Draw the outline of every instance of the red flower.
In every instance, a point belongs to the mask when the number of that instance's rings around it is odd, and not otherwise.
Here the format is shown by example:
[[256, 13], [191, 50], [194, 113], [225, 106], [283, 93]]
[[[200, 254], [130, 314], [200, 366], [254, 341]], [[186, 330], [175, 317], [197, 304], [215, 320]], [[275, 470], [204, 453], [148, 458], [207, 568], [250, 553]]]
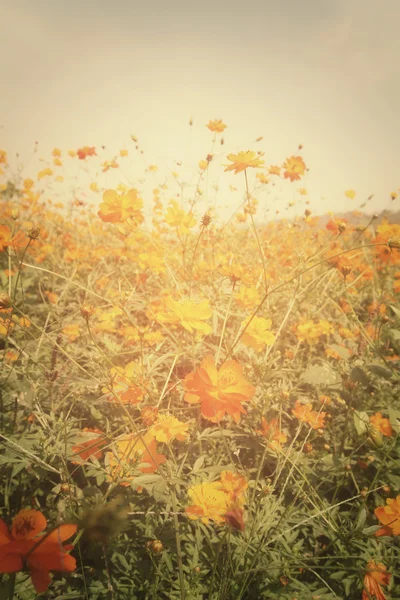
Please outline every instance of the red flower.
[[50, 533], [41, 535], [47, 525], [46, 519], [41, 512], [33, 509], [23, 509], [15, 516], [12, 523], [11, 531], [10, 533], [4, 521], [0, 518], [0, 573], [11, 573], [19, 571], [27, 567], [30, 573], [33, 584], [37, 593], [45, 592], [50, 582], [49, 572], [53, 570], [65, 572], [73, 572], [76, 567], [76, 559], [64, 551], [72, 549], [72, 545], [63, 546], [62, 542], [71, 537], [77, 531], [77, 525], [65, 524], [58, 527]]

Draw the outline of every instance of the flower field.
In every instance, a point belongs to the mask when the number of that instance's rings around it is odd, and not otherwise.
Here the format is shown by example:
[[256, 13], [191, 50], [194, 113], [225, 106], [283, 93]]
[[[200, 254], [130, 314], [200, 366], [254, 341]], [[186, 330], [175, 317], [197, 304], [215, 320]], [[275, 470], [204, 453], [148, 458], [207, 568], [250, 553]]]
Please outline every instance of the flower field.
[[[282, 164], [269, 164], [262, 150], [224, 152], [222, 170], [241, 195], [240, 206], [232, 206], [229, 217], [220, 214], [203, 191], [226, 125], [219, 118], [208, 122], [211, 151], [196, 164], [197, 184], [188, 190], [176, 171], [144, 195], [140, 181], [126, 184], [124, 160], [139, 147], [132, 135], [132, 150], [121, 149], [117, 157], [91, 145], [68, 151], [55, 148], [41, 170], [23, 178], [12, 172], [6, 150], [0, 151], [0, 599], [109, 599], [249, 600], [254, 599], [312, 600], [400, 598], [400, 301], [400, 225], [392, 224], [387, 214], [354, 213], [351, 218], [315, 216], [305, 186], [307, 165], [301, 144]], [[302, 213], [292, 218], [260, 217], [266, 191], [278, 181], [293, 188]], [[68, 164], [83, 167], [91, 180], [84, 191], [93, 201], [74, 191], [61, 203], [49, 197], [47, 186], [67, 178]], [[101, 177], [111, 172], [121, 180], [113, 188], [103, 185]], [[144, 175], [149, 179], [158, 167], [150, 165]], [[345, 191], [350, 203], [357, 192]]]

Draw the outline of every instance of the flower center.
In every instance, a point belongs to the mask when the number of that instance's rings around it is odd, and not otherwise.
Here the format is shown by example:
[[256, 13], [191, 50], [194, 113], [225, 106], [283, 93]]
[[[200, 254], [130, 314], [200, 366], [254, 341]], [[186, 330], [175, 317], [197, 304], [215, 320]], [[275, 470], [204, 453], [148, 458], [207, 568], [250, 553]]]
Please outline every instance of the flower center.
[[219, 375], [219, 382], [223, 387], [228, 386], [233, 384], [236, 380], [235, 374], [233, 370], [228, 370], [223, 373]]
[[24, 517], [21, 522], [19, 522], [17, 526], [15, 528], [15, 533], [18, 537], [25, 538], [30, 532], [34, 530], [34, 521], [32, 517]]

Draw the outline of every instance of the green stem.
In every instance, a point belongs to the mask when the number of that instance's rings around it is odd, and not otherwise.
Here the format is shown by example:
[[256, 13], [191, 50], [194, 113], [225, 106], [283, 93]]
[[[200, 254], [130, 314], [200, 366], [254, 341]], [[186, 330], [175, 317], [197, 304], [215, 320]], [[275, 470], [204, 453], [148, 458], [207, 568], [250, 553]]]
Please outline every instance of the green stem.
[[8, 596], [9, 600], [13, 600], [15, 588], [16, 577], [16, 573], [12, 573], [10, 576], [9, 583], [9, 594]]

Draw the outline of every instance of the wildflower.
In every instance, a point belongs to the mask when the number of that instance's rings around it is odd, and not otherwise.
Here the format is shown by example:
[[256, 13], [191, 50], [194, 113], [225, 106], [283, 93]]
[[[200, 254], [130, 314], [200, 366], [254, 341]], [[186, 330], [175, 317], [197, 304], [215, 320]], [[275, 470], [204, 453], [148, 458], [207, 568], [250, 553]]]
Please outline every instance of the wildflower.
[[3, 150], [0, 150], [0, 164], [7, 164], [7, 152]]
[[354, 199], [356, 194], [356, 192], [352, 189], [348, 189], [350, 190], [345, 191], [345, 196], [350, 199]]
[[211, 223], [212, 219], [211, 215], [209, 213], [205, 213], [201, 219], [201, 223], [202, 227], [209, 227], [207, 226]]
[[221, 485], [221, 489], [228, 495], [230, 503], [239, 505], [243, 504], [245, 500], [244, 495], [245, 490], [248, 488], [248, 484], [246, 478], [240, 474], [229, 471], [222, 471], [220, 479]]
[[281, 168], [281, 167], [275, 165], [271, 165], [268, 170], [269, 174], [271, 175], [275, 175], [280, 176]]
[[296, 400], [295, 407], [296, 408], [292, 409], [292, 414], [302, 422], [307, 423], [313, 430], [324, 428], [325, 424], [324, 420], [326, 416], [326, 412], [319, 412], [313, 411], [311, 403], [302, 404], [300, 400]]
[[155, 438], [159, 442], [163, 442], [167, 443], [175, 439], [183, 441], [187, 438], [189, 425], [188, 423], [184, 423], [180, 421], [175, 417], [171, 415], [159, 415], [155, 423], [151, 427], [149, 431]]
[[381, 588], [382, 585], [388, 586], [391, 574], [386, 572], [386, 566], [381, 563], [377, 563], [372, 560], [367, 563], [367, 569], [364, 577], [363, 584], [362, 600], [370, 600], [374, 598], [378, 600], [386, 600], [386, 597]]
[[135, 405], [141, 402], [145, 393], [145, 381], [141, 374], [141, 368], [133, 360], [124, 367], [112, 367], [109, 372], [110, 374], [111, 382], [109, 387], [103, 387], [102, 391], [106, 393], [110, 391], [110, 386], [113, 393], [108, 395], [108, 399], [113, 402], [117, 401], [115, 398], [116, 395], [121, 403], [126, 404], [130, 404]]
[[297, 326], [297, 336], [300, 341], [307, 341], [307, 343], [311, 345], [318, 342], [321, 336], [328, 335], [333, 332], [333, 326], [329, 322], [325, 320], [321, 320], [317, 323], [311, 320], [309, 320]]
[[[261, 352], [265, 346], [270, 346], [274, 344], [275, 340], [275, 335], [270, 331], [271, 321], [272, 320], [254, 316], [250, 323], [241, 337], [242, 343], [253, 348], [257, 352]], [[245, 327], [250, 319], [250, 318], [242, 322], [241, 326]]]
[[232, 161], [233, 164], [229, 165], [223, 165], [227, 167], [223, 171], [229, 171], [234, 170], [235, 174], [245, 170], [250, 167], [254, 167], [255, 168], [264, 166], [264, 160], [261, 160], [255, 151], [242, 151], [237, 154], [231, 153], [227, 156], [228, 160]]
[[281, 430], [278, 422], [278, 418], [274, 418], [268, 423], [263, 416], [261, 422], [262, 430], [256, 430], [256, 434], [257, 433], [268, 439], [268, 446], [274, 448], [280, 448], [282, 444], [285, 444], [287, 440], [287, 437]]
[[248, 309], [252, 308], [256, 306], [260, 303], [261, 298], [260, 293], [255, 287], [247, 287], [241, 286], [239, 292], [235, 295], [236, 303], [243, 308]]
[[110, 160], [112, 161], [105, 161], [100, 165], [104, 168], [102, 168], [102, 172], [106, 172], [112, 168], [118, 168], [119, 166], [115, 159]]
[[167, 212], [165, 218], [166, 223], [172, 227], [177, 227], [180, 233], [185, 234], [189, 233], [191, 228], [196, 224], [196, 220], [192, 213], [187, 213], [182, 209], [181, 209], [176, 201], [171, 201], [172, 205], [168, 207]]
[[98, 215], [104, 222], [119, 223], [123, 223], [128, 219], [132, 219], [138, 224], [142, 223], [144, 219], [141, 210], [143, 207], [143, 200], [139, 197], [136, 189], [132, 188], [122, 195], [118, 195], [117, 191], [111, 189], [107, 190], [103, 193], [103, 201], [100, 205], [100, 210], [98, 211]]
[[102, 458], [103, 454], [102, 448], [107, 442], [106, 438], [103, 432], [96, 428], [84, 428], [83, 431], [84, 436], [88, 439], [72, 447], [73, 456], [71, 460], [72, 464], [81, 464], [82, 461], [85, 461], [91, 457], [98, 459]]
[[298, 180], [304, 175], [305, 170], [306, 166], [301, 156], [293, 156], [289, 158], [288, 157], [283, 166], [285, 170], [284, 175], [285, 178], [289, 178], [291, 181]]
[[46, 519], [40, 511], [29, 509], [23, 509], [14, 517], [10, 533], [4, 521], [0, 518], [0, 572], [7, 573], [12, 573], [22, 570], [26, 565], [30, 573], [33, 584], [37, 593], [42, 593], [47, 589], [50, 582], [49, 571], [71, 572], [76, 569], [76, 559], [65, 552], [72, 549], [72, 545], [63, 546], [62, 542], [71, 537], [77, 531], [77, 525], [65, 524], [58, 527], [48, 535], [41, 535], [47, 525]]
[[70, 324], [65, 326], [64, 326], [62, 330], [62, 333], [67, 336], [69, 342], [72, 342], [76, 340], [80, 335], [80, 328], [78, 324]]
[[245, 525], [243, 516], [244, 514], [243, 508], [238, 506], [233, 506], [224, 514], [225, 522], [235, 529], [242, 532], [245, 530]]
[[203, 359], [199, 368], [185, 377], [184, 382], [186, 393], [184, 398], [187, 403], [194, 404], [201, 402], [201, 412], [204, 417], [215, 423], [219, 422], [227, 413], [238, 423], [241, 415], [246, 413], [241, 403], [247, 401], [255, 394], [255, 387], [244, 378], [241, 366], [234, 360], [227, 360], [218, 371], [212, 356], [208, 355]]
[[157, 443], [152, 433], [149, 431], [142, 436], [135, 434], [124, 435], [119, 437], [115, 442], [115, 453], [107, 453], [106, 457], [113, 481], [117, 477], [123, 480], [121, 485], [129, 485], [129, 481], [134, 479], [134, 475], [126, 475], [132, 468], [143, 473], [151, 473], [157, 471], [158, 467], [166, 461], [166, 457], [162, 454], [157, 454]]
[[212, 317], [213, 311], [208, 300], [204, 300], [198, 303], [188, 299], [179, 301], [176, 301], [169, 297], [166, 302], [166, 307], [172, 313], [168, 321], [174, 323], [180, 323], [184, 329], [190, 332], [197, 331], [207, 336], [212, 330], [211, 326], [203, 321]]
[[225, 515], [229, 507], [229, 497], [222, 491], [220, 482], [214, 482], [212, 483], [204, 483], [196, 485], [188, 490], [188, 494], [192, 503], [189, 507], [186, 508], [186, 512], [190, 519], [195, 519], [200, 518], [204, 524], [208, 524], [210, 519], [218, 523], [223, 523]]
[[10, 308], [12, 305], [12, 301], [11, 297], [7, 294], [3, 292], [0, 292], [0, 309]]
[[84, 160], [87, 156], [95, 156], [96, 154], [95, 147], [91, 147], [85, 146], [83, 147], [78, 149], [77, 152], [78, 157], [80, 160]]
[[374, 512], [378, 519], [385, 527], [377, 531], [376, 536], [387, 535], [400, 535], [400, 493], [395, 499], [389, 498], [386, 499], [386, 506], [377, 507]]
[[206, 169], [207, 169], [209, 163], [208, 162], [208, 161], [203, 159], [198, 162], [199, 169], [203, 171]]
[[42, 171], [38, 172], [38, 176], [37, 176], [39, 180], [47, 176], [51, 176], [53, 174], [53, 170], [49, 168], [45, 168], [47, 169], [41, 170]]
[[144, 406], [141, 411], [141, 417], [143, 424], [147, 427], [151, 426], [157, 419], [158, 415], [158, 407]]
[[213, 120], [210, 120], [208, 124], [206, 126], [210, 131], [218, 133], [222, 133], [227, 126], [222, 121], [222, 119], [217, 119]]
[[83, 304], [80, 309], [80, 310], [82, 316], [85, 320], [89, 320], [92, 315], [93, 315], [94, 311], [94, 306], [90, 304]]
[[371, 425], [379, 432], [384, 436], [389, 437], [393, 436], [393, 429], [388, 418], [384, 418], [381, 412], [377, 412], [369, 418]]
[[146, 548], [152, 552], [153, 554], [157, 554], [161, 553], [164, 549], [164, 547], [161, 541], [156, 539], [155, 540], [151, 540], [147, 542], [146, 543]]

